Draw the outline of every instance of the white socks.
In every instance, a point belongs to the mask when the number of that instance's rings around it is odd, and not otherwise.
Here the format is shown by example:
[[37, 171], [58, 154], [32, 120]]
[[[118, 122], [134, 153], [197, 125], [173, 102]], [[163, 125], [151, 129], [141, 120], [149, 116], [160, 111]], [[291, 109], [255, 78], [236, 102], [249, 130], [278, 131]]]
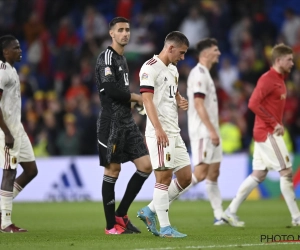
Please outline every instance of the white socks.
[[14, 182], [14, 185], [13, 192], [3, 191], [5, 190], [0, 190], [0, 211], [2, 214], [1, 221], [1, 225], [2, 229], [3, 229], [13, 223], [11, 222], [12, 206], [12, 201], [22, 190], [23, 189], [18, 183]]
[[169, 210], [169, 201], [168, 186], [163, 184], [157, 183], [156, 182], [153, 197], [153, 202], [154, 208], [156, 212], [158, 218], [159, 224], [160, 222], [160, 227], [165, 227], [170, 225], [168, 210]]
[[245, 179], [239, 188], [235, 198], [232, 201], [229, 206], [229, 210], [230, 212], [235, 214], [237, 211], [240, 205], [248, 196], [253, 189], [257, 186], [258, 186], [259, 182], [256, 178], [255, 180], [254, 177], [250, 175]]
[[[172, 202], [182, 194], [188, 190], [193, 185], [192, 183], [184, 189], [181, 187], [177, 180], [177, 178], [176, 178], [172, 180], [169, 187], [168, 188], [169, 201], [169, 205], [171, 205]], [[153, 202], [153, 199], [150, 204], [148, 206], [152, 212], [156, 212]]]
[[285, 200], [292, 217], [292, 219], [295, 219], [299, 217], [300, 215], [299, 209], [295, 199], [295, 195], [293, 187], [292, 179], [289, 177], [280, 177], [280, 186], [281, 192]]
[[13, 199], [21, 192], [23, 188], [18, 184], [19, 183], [14, 182], [13, 195]]
[[12, 224], [11, 220], [12, 206], [13, 196], [13, 192], [6, 191], [2, 190], [0, 190], [1, 204], [1, 210], [2, 214], [1, 219], [1, 228], [3, 229]]
[[214, 217], [218, 220], [220, 220], [222, 217], [223, 210], [222, 205], [222, 200], [219, 188], [217, 182], [214, 182], [206, 179], [206, 188], [207, 194], [214, 212]]

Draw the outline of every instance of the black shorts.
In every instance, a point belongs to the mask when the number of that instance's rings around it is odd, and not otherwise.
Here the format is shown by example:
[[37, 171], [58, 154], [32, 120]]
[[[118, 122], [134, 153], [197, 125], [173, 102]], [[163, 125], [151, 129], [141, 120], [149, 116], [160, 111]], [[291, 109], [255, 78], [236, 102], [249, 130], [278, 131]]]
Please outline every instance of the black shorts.
[[149, 154], [143, 137], [136, 124], [133, 124], [130, 128], [110, 127], [109, 131], [101, 130], [98, 133], [98, 148], [100, 164], [101, 166], [105, 166], [110, 163], [124, 163], [128, 161], [132, 161], [141, 157]]

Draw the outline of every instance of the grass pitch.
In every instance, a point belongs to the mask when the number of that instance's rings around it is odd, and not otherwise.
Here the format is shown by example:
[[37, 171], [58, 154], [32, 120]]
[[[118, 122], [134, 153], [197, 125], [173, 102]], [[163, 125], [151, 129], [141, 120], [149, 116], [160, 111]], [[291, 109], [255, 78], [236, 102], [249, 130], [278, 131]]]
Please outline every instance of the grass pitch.
[[[152, 250], [191, 249], [203, 250], [210, 249], [216, 250], [239, 249], [267, 249], [271, 250], [300, 249], [300, 245], [297, 241], [300, 234], [300, 227], [291, 227], [291, 219], [287, 208], [283, 200], [265, 200], [261, 201], [246, 201], [239, 210], [239, 217], [246, 222], [246, 228], [234, 228], [227, 225], [221, 226], [212, 226], [213, 219], [212, 210], [209, 203], [205, 201], [184, 202], [176, 201], [171, 205], [170, 214], [171, 223], [181, 232], [189, 235], [182, 239], [172, 239], [156, 237], [149, 233], [142, 222], [136, 216], [136, 211], [147, 204], [146, 202], [134, 202], [129, 212], [132, 222], [142, 230], [142, 234], [124, 235], [104, 235], [105, 224], [102, 203], [98, 202], [68, 203], [14, 203], [13, 220], [18, 226], [28, 229], [29, 233], [17, 234], [0, 234], [0, 249], [21, 250], [49, 249], [53, 250], [68, 249], [76, 250], [95, 249], [117, 249]], [[265, 240], [261, 241], [264, 236], [275, 237], [275, 241], [294, 240], [293, 242], [269, 243]], [[224, 208], [228, 206], [228, 202], [223, 203]]]

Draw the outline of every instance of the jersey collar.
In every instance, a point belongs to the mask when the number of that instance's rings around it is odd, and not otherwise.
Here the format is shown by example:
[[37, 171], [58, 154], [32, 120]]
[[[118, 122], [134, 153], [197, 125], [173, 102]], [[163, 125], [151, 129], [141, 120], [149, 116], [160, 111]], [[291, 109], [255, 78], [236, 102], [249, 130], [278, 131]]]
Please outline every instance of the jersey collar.
[[287, 74], [285, 75], [282, 74], [277, 72], [273, 67], [270, 67], [270, 73], [271, 71], [273, 75], [274, 74], [278, 77], [283, 80], [287, 77]]

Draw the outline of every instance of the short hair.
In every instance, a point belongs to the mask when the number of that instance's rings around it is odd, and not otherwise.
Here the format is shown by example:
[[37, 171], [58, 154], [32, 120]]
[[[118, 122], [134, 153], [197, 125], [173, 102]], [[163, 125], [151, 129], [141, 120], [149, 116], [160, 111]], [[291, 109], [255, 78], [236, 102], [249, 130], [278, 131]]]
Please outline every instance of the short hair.
[[272, 50], [271, 57], [272, 64], [274, 64], [277, 58], [281, 57], [285, 55], [293, 54], [293, 52], [292, 48], [282, 43], [281, 44], [275, 45]]
[[1, 61], [6, 62], [6, 60], [4, 56], [3, 51], [5, 49], [9, 46], [12, 41], [17, 40], [14, 36], [10, 35], [5, 35], [1, 37], [0, 38], [0, 59]]
[[123, 17], [116, 17], [112, 19], [109, 24], [109, 30], [111, 30], [114, 26], [116, 24], [121, 22], [124, 23], [129, 23], [129, 20]]
[[204, 39], [199, 41], [196, 45], [196, 49], [199, 55], [203, 50], [204, 50], [213, 46], [218, 46], [218, 41], [214, 38], [206, 38]]
[[189, 42], [186, 36], [182, 33], [178, 31], [173, 31], [171, 32], [166, 36], [164, 44], [166, 44], [168, 42], [173, 42], [177, 44], [177, 45], [181, 45], [184, 44], [188, 47], [189, 47]]

